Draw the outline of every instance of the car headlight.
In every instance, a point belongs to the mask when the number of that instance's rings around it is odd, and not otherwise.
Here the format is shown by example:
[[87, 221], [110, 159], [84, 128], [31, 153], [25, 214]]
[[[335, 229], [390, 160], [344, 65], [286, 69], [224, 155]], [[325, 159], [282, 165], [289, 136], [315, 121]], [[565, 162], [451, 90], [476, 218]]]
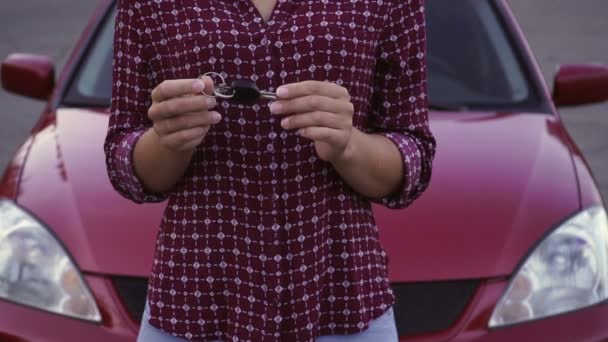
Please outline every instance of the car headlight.
[[51, 312], [96, 322], [101, 322], [101, 315], [95, 302], [79, 271], [63, 247], [47, 229], [29, 214], [10, 201], [0, 199], [0, 298]]
[[572, 217], [547, 236], [533, 251], [511, 281], [505, 293], [497, 305], [489, 322], [489, 327], [497, 327], [537, 319], [586, 307], [605, 300], [608, 296], [607, 254], [608, 248], [608, 222], [605, 210], [601, 205], [584, 210]]

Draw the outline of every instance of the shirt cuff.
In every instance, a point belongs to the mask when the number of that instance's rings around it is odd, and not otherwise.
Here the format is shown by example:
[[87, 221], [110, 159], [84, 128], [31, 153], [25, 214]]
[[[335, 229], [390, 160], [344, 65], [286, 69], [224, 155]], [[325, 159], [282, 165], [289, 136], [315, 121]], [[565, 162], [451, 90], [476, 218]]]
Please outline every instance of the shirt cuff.
[[147, 130], [147, 128], [143, 128], [120, 136], [110, 148], [108, 161], [110, 172], [110, 179], [113, 186], [120, 194], [136, 203], [161, 202], [165, 200], [169, 197], [170, 192], [159, 193], [147, 191], [143, 186], [143, 183], [136, 173], [134, 167], [133, 155], [136, 143], [139, 139]]
[[421, 154], [416, 142], [415, 138], [404, 134], [391, 132], [376, 133], [384, 136], [394, 143], [400, 152], [403, 168], [403, 174], [400, 185], [395, 191], [378, 199], [372, 199], [373, 202], [383, 205], [391, 209], [399, 209], [404, 208], [410, 204], [413, 200], [411, 194], [419, 182], [421, 173]]

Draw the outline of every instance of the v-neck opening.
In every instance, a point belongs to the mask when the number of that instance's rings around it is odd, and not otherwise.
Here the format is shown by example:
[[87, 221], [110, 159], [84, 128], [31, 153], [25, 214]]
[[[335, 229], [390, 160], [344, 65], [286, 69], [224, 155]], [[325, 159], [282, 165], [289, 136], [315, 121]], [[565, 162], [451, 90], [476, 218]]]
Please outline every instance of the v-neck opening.
[[255, 15], [260, 19], [262, 25], [266, 27], [270, 26], [269, 25], [268, 23], [273, 21], [275, 19], [278, 7], [280, 3], [280, 1], [279, 0], [275, 0], [275, 4], [274, 4], [269, 17], [268, 21], [265, 21], [259, 9], [252, 0], [246, 0], [255, 11]]
[[265, 31], [271, 28], [275, 25], [280, 24], [286, 18], [285, 16], [286, 12], [285, 7], [289, 4], [289, 0], [277, 0], [272, 10], [268, 21], [265, 21], [261, 14], [260, 10], [257, 7], [252, 0], [239, 0], [239, 3], [243, 5], [243, 9], [249, 13], [252, 17], [252, 21], [258, 26], [258, 28]]

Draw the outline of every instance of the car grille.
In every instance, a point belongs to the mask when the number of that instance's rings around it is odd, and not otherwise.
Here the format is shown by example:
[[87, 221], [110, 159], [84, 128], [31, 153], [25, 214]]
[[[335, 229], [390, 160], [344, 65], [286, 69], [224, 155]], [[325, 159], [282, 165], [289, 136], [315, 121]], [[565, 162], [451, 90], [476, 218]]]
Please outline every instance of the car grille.
[[399, 336], [437, 332], [447, 329], [454, 324], [460, 316], [478, 287], [479, 280], [464, 280], [460, 281], [423, 282], [415, 283], [392, 283], [391, 286], [396, 297], [396, 302], [394, 308], [396, 323]]
[[113, 277], [112, 280], [117, 291], [122, 301], [132, 317], [136, 322], [140, 322], [144, 311], [147, 292], [148, 280], [147, 278], [130, 277]]
[[[428, 333], [440, 331], [447, 329], [457, 320], [475, 292], [479, 283], [477, 280], [426, 282], [414, 283], [396, 283], [390, 284], [396, 296], [396, 302], [394, 308], [396, 322], [399, 336]], [[144, 308], [147, 290], [147, 279], [132, 277], [113, 277], [114, 284], [124, 304], [134, 320], [140, 323]]]

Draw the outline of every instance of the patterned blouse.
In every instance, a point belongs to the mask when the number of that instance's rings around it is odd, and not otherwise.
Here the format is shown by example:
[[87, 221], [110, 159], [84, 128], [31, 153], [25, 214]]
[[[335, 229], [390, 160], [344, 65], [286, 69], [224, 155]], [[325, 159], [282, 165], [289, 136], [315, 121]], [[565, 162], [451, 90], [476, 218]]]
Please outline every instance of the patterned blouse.
[[[429, 129], [427, 108], [425, 19], [422, 0], [278, 0], [270, 21], [264, 21], [251, 0], [119, 0], [115, 24], [113, 82], [109, 125], [104, 146], [109, 177], [116, 190], [136, 203], [168, 201], [157, 237], [155, 255], [148, 291], [152, 326], [179, 337], [201, 341], [313, 341], [317, 336], [360, 333], [396, 302], [388, 280], [388, 257], [379, 242], [379, 235], [370, 204], [375, 201], [390, 208], [405, 208], [425, 190], [429, 181], [436, 143]], [[132, 155], [135, 142], [152, 125], [147, 116], [152, 89], [165, 79], [195, 78], [208, 71], [219, 72], [227, 81], [242, 78], [254, 80], [260, 89], [273, 91], [282, 84], [311, 80], [331, 81], [348, 89], [355, 111], [352, 124], [364, 132], [383, 135], [399, 147], [405, 171], [400, 188], [380, 200], [369, 199], [355, 192], [329, 164], [317, 157], [313, 142], [282, 128], [264, 101], [248, 106], [219, 101], [216, 109], [224, 119], [207, 133], [180, 182], [167, 193], [149, 193], [134, 172]]]

